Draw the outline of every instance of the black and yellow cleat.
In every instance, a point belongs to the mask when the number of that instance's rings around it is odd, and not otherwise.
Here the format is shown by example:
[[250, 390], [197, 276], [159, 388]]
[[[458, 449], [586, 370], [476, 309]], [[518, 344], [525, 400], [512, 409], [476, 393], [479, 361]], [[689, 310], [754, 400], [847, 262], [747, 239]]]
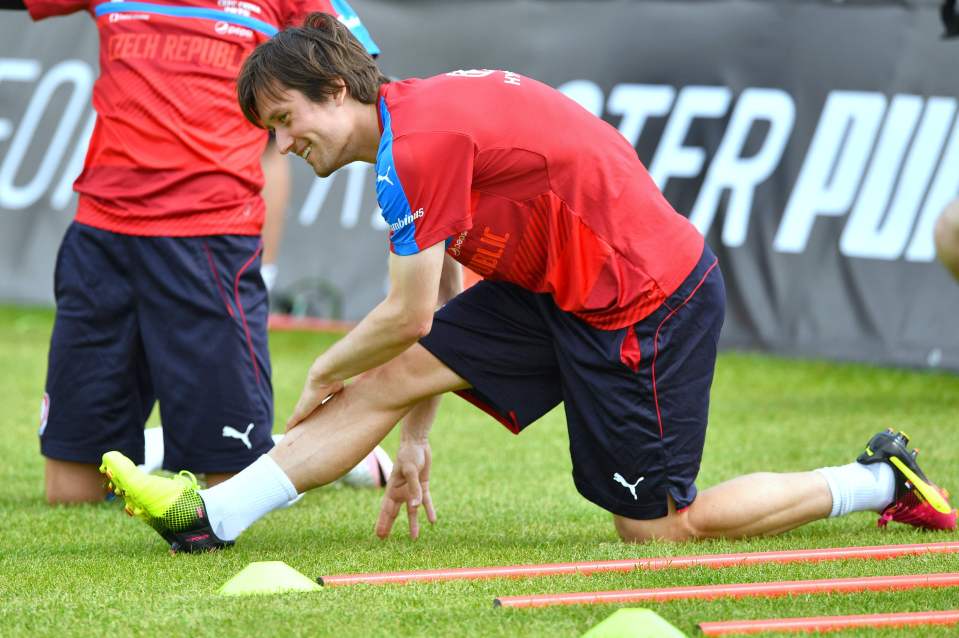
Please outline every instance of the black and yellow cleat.
[[891, 520], [929, 529], [956, 529], [957, 512], [948, 501], [948, 492], [929, 480], [916, 461], [918, 450], [908, 450], [909, 437], [904, 432], [888, 429], [873, 436], [857, 459], [862, 464], [885, 462], [893, 469], [896, 481], [895, 500], [883, 512], [878, 525], [883, 526]]
[[167, 478], [146, 474], [120, 452], [112, 451], [103, 455], [100, 471], [108, 478], [110, 489], [125, 499], [125, 510], [128, 514], [141, 520], [158, 532], [169, 544], [172, 552], [203, 552], [231, 546], [234, 542], [220, 540], [213, 532], [206, 514], [206, 508], [200, 495], [195, 477], [190, 472], [182, 472], [172, 478]]

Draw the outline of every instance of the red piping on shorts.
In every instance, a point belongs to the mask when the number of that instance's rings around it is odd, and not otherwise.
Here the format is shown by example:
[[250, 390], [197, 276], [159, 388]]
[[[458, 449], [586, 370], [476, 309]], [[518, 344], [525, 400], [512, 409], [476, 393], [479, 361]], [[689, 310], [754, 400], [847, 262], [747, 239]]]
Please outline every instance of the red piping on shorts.
[[702, 277], [693, 290], [681, 304], [670, 312], [661, 322], [657, 328], [654, 338], [654, 350], [651, 369], [654, 399], [661, 439], [663, 438], [664, 432], [658, 396], [656, 381], [656, 360], [658, 352], [658, 341], [660, 330], [666, 322], [676, 314], [676, 312], [688, 303], [697, 292], [713, 269], [718, 265], [718, 257], [714, 261], [705, 272]]
[[627, 327], [620, 351], [620, 356], [622, 363], [632, 370], [635, 374], [638, 371], [642, 358], [641, 350], [639, 341], [635, 331], [635, 325]]
[[205, 240], [202, 245], [206, 254], [211, 273], [222, 300], [231, 318], [235, 318], [235, 313], [223, 288], [216, 270], [213, 256]]
[[261, 253], [263, 247], [263, 243], [261, 239], [256, 250], [252, 255], [236, 274], [234, 278], [234, 297], [236, 306], [239, 311], [251, 359], [251, 363], [254, 369], [256, 381], [259, 386], [260, 378], [259, 368], [256, 361], [253, 344], [244, 310], [240, 300], [239, 289], [239, 282], [242, 275], [256, 259]]
[[502, 424], [514, 434], [519, 434], [521, 430], [514, 410], [508, 413], [509, 420], [488, 404], [484, 402], [469, 390], [454, 391], [459, 396], [485, 412], [494, 418]]

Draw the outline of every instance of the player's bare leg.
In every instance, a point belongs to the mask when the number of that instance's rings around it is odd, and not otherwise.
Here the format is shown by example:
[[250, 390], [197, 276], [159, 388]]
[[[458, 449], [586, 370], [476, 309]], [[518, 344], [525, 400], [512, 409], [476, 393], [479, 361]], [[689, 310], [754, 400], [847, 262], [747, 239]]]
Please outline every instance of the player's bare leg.
[[948, 500], [948, 492], [932, 482], [919, 466], [917, 460], [918, 450], [908, 448], [910, 438], [903, 432], [890, 429], [872, 436], [855, 462], [840, 466], [824, 467], [811, 472], [789, 473], [755, 473], [736, 478], [701, 492], [690, 506], [678, 512], [670, 500], [667, 516], [649, 522], [616, 516], [614, 523], [623, 540], [638, 542], [654, 539], [681, 540], [700, 538], [736, 538], [777, 534], [816, 520], [862, 511], [882, 512], [877, 524], [884, 527], [890, 520], [930, 530], [955, 530], [959, 516]]
[[958, 281], [959, 279], [959, 198], [951, 202], [942, 212], [936, 223], [934, 233], [937, 257]]
[[613, 516], [616, 528], [623, 541], [638, 542], [657, 539], [680, 541], [697, 538], [737, 538], [776, 534], [828, 516], [832, 508], [832, 496], [825, 478], [817, 472], [782, 473], [755, 473], [736, 478], [701, 492], [691, 506], [677, 513], [671, 498], [669, 502], [669, 514], [663, 518], [645, 521]]
[[72, 462], [45, 458], [45, 492], [47, 502], [51, 504], [59, 504], [93, 502], [103, 501], [107, 493], [103, 476], [99, 472], [97, 465]]
[[237, 473], [231, 472], [229, 473], [206, 473], [205, 476], [207, 486], [211, 487], [218, 484], [223, 482], [234, 476]]
[[288, 433], [269, 455], [289, 478], [299, 493], [329, 483], [344, 474], [366, 456], [412, 408], [424, 398], [467, 387], [467, 383], [420, 345], [416, 344], [400, 356], [386, 364], [361, 375], [359, 379], [339, 393], [314, 414]]
[[231, 479], [206, 490], [199, 490], [194, 478], [188, 474], [170, 479], [146, 475], [118, 451], [105, 454], [100, 470], [110, 478], [112, 488], [125, 498], [128, 513], [141, 519], [161, 534], [174, 551], [204, 551], [228, 546], [248, 526], [266, 514], [285, 505], [299, 493], [329, 483], [343, 475], [367, 455], [406, 414], [424, 398], [467, 387], [467, 383], [419, 345], [415, 344], [393, 360], [364, 374], [289, 432], [277, 446]]

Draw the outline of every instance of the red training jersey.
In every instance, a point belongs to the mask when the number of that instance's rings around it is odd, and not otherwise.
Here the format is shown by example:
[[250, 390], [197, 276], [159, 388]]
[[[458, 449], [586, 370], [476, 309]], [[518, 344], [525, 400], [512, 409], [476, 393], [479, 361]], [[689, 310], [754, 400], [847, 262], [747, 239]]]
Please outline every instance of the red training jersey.
[[551, 294], [558, 306], [597, 328], [611, 330], [634, 324], [658, 308], [694, 268], [703, 250], [704, 238], [687, 219], [675, 212], [655, 185], [630, 144], [615, 129], [548, 85], [508, 71], [473, 70], [386, 84], [381, 88], [378, 106], [382, 134], [376, 162], [378, 200], [390, 229], [391, 250], [400, 255], [414, 254], [444, 240], [447, 253], [485, 278], [510, 282], [534, 292]]
[[182, 236], [221, 234], [258, 235], [261, 230], [265, 207], [259, 195], [263, 182], [260, 160], [267, 134], [244, 120], [235, 95], [235, 79], [246, 56], [258, 45], [286, 26], [298, 23], [312, 10], [337, 14], [373, 54], [378, 52], [353, 12], [343, 0], [199, 0], [130, 2], [93, 0], [25, 0], [33, 20], [85, 10], [95, 19], [100, 36], [99, 75], [92, 94], [97, 117], [82, 172], [73, 187], [80, 194], [76, 221], [120, 234]]

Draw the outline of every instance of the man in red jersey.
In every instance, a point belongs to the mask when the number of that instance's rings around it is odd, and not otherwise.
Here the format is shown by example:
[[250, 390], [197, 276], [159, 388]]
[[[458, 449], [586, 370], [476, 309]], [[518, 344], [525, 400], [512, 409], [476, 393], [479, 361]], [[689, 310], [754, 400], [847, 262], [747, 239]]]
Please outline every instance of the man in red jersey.
[[3, 0], [3, 8], [26, 9], [35, 20], [87, 10], [96, 22], [100, 38], [100, 72], [92, 99], [98, 115], [82, 173], [77, 180], [78, 210], [58, 253], [56, 275], [57, 316], [52, 336], [40, 439], [46, 462], [46, 497], [51, 503], [101, 500], [105, 492], [97, 466], [104, 451], [117, 448], [142, 462], [144, 445], [143, 425], [157, 399], [165, 426], [165, 466], [204, 472], [213, 484], [243, 468], [272, 447], [272, 394], [267, 337], [267, 295], [259, 272], [264, 211], [260, 160], [267, 134], [245, 121], [236, 104], [235, 79], [247, 54], [284, 26], [300, 22], [310, 11], [325, 11], [348, 21], [373, 55], [379, 51], [347, 3], [340, 0], [194, 0], [183, 2], [115, 2], [91, 0]]
[[[241, 107], [249, 120], [275, 130], [279, 150], [298, 154], [322, 177], [357, 159], [375, 164], [378, 200], [390, 229], [390, 292], [354, 329], [315, 360], [282, 443], [234, 477], [202, 493], [187, 481], [146, 476], [118, 452], [105, 454], [102, 468], [130, 507], [177, 549], [188, 551], [228, 545], [253, 521], [286, 502], [290, 495], [332, 481], [363, 456], [403, 417], [401, 443], [375, 531], [387, 537], [402, 504], [406, 502], [412, 536], [418, 535], [418, 508], [436, 520], [429, 493], [430, 448], [427, 439], [438, 394], [454, 390], [518, 433], [562, 401], [566, 412], [575, 487], [584, 497], [610, 513], [623, 540], [741, 537], [781, 532], [813, 520], [864, 510], [883, 511], [883, 518], [936, 529], [954, 529], [957, 513], [919, 468], [903, 434], [890, 431], [876, 434], [856, 463], [793, 474], [749, 474], [699, 493], [695, 484], [704, 445], [709, 393], [726, 299], [717, 260], [694, 227], [665, 201], [626, 140], [614, 129], [547, 85], [509, 71], [479, 70], [456, 71], [431, 78], [389, 82], [335, 20], [314, 13], [301, 28], [286, 30], [248, 57], [237, 83]], [[460, 263], [486, 278], [457, 296]]]

